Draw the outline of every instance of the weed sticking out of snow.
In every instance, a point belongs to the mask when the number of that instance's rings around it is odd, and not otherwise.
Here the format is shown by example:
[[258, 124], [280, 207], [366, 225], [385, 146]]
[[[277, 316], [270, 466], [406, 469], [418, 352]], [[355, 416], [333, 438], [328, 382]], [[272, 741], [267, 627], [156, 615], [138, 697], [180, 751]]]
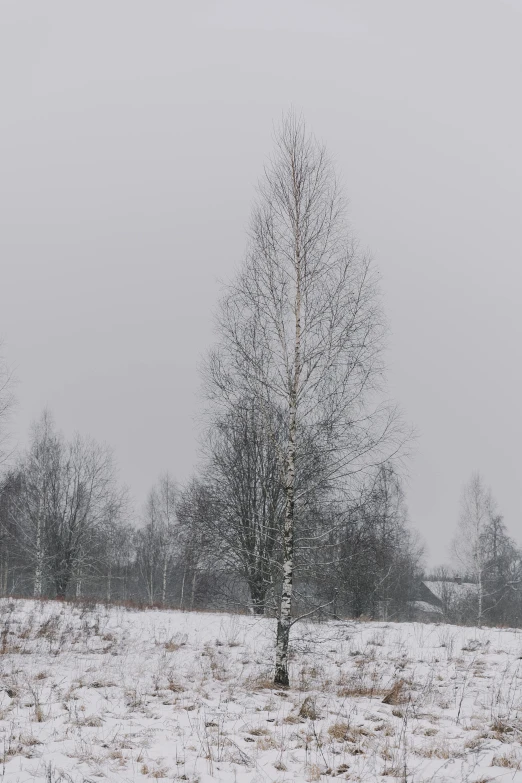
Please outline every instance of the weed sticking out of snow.
[[427, 782], [506, 780], [522, 783], [522, 633], [514, 630], [474, 629], [436, 625], [347, 622], [295, 625], [289, 689], [274, 688], [271, 678], [275, 621], [249, 617], [167, 611], [128, 611], [122, 607], [2, 600], [0, 606], [0, 771], [3, 780], [81, 783], [98, 779], [123, 782], [150, 780], [247, 783], [329, 780]]

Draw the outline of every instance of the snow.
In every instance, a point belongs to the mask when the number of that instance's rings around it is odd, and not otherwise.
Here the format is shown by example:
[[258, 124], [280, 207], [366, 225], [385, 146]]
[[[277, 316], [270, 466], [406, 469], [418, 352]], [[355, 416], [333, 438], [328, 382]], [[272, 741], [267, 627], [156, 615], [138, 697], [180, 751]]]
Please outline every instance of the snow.
[[0, 772], [4, 781], [72, 782], [165, 780], [250, 782], [356, 780], [461, 781], [506, 780], [522, 783], [522, 667], [522, 634], [519, 630], [462, 628], [440, 624], [348, 622], [297, 624], [292, 630], [291, 688], [283, 690], [271, 686], [276, 621], [236, 615], [166, 611], [131, 611], [123, 608], [36, 601], [0, 600]]

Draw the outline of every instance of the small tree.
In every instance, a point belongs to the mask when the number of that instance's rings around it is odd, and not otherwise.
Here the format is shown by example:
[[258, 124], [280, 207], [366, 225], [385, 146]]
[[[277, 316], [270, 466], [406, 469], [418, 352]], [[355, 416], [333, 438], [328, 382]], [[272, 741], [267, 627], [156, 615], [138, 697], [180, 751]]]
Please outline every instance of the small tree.
[[357, 504], [341, 505], [338, 512], [343, 520], [338, 527], [338, 553], [335, 571], [341, 585], [341, 597], [352, 615], [358, 616], [365, 614], [374, 617], [407, 619], [409, 611], [409, 603], [414, 597], [416, 581], [420, 576], [420, 564], [422, 549], [409, 527], [403, 491], [399, 477], [392, 463], [386, 463], [378, 467], [373, 481], [368, 483]]
[[484, 600], [484, 586], [487, 558], [487, 532], [495, 512], [495, 505], [490, 491], [486, 487], [480, 474], [475, 471], [463, 489], [461, 497], [461, 505], [457, 531], [452, 543], [453, 556], [467, 574], [473, 575], [477, 586], [477, 624], [481, 623], [483, 618]]
[[183, 563], [181, 578], [179, 608], [184, 610], [187, 606], [190, 610], [194, 607], [199, 578], [203, 570], [210, 571], [220, 562], [220, 547], [216, 551], [214, 538], [212, 534], [214, 528], [215, 502], [210, 488], [201, 481], [193, 478], [181, 491], [177, 508], [177, 515], [180, 527], [179, 542], [179, 552]]
[[485, 617], [489, 622], [500, 623], [508, 623], [511, 619], [514, 593], [518, 592], [522, 584], [521, 575], [520, 554], [513, 541], [508, 534], [502, 515], [497, 512], [492, 505], [483, 538], [484, 560], [484, 576], [483, 583], [485, 592], [483, 610]]

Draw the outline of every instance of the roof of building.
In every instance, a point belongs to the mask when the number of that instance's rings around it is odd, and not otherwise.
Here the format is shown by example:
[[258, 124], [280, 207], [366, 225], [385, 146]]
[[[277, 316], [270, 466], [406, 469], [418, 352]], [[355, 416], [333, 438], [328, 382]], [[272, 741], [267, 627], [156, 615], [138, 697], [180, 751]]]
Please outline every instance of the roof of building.
[[435, 596], [439, 603], [449, 596], [459, 599], [463, 599], [475, 595], [478, 590], [478, 584], [470, 582], [457, 582], [453, 580], [449, 581], [437, 580], [425, 580], [421, 583]]

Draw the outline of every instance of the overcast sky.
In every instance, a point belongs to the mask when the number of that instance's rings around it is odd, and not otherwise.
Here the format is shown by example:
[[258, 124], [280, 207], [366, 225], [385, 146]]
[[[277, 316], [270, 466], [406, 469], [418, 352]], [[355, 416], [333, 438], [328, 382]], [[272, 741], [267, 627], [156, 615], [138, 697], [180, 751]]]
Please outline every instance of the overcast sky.
[[29, 423], [48, 405], [66, 435], [77, 430], [112, 445], [138, 508], [158, 474], [167, 470], [183, 482], [197, 463], [198, 364], [212, 339], [212, 315], [221, 279], [229, 277], [244, 253], [246, 227], [255, 185], [271, 146], [272, 129], [283, 111], [294, 105], [331, 152], [350, 201], [350, 220], [362, 243], [371, 248], [382, 273], [386, 308], [392, 330], [389, 355], [390, 392], [419, 432], [416, 457], [411, 461], [408, 497], [411, 519], [426, 539], [431, 563], [442, 561], [457, 518], [460, 488], [473, 470], [480, 470], [494, 491], [512, 534], [522, 541], [521, 293], [522, 139], [522, 1], [510, 0], [133, 0], [0, 0], [0, 330], [7, 359], [16, 366], [18, 406], [13, 423], [16, 443], [25, 446]]

